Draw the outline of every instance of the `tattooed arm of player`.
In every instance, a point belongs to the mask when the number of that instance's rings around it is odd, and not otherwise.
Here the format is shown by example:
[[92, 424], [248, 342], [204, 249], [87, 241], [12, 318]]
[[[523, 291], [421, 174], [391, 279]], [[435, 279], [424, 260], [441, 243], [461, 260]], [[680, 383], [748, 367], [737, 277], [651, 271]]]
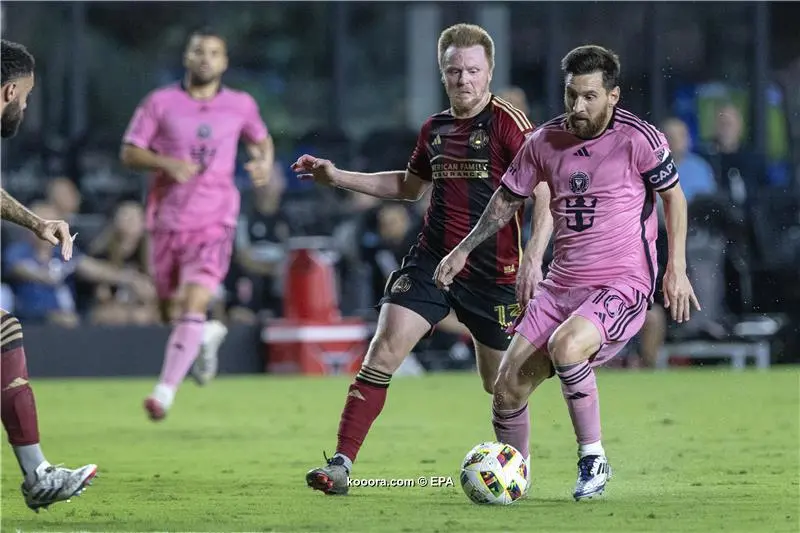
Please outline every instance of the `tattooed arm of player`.
[[526, 199], [515, 195], [504, 187], [498, 187], [476, 225], [457, 247], [468, 254], [479, 245], [506, 225], [523, 204]]
[[465, 266], [469, 254], [480, 244], [507, 224], [524, 202], [525, 198], [516, 195], [502, 185], [495, 192], [475, 227], [447, 256], [443, 258], [435, 270], [433, 280], [438, 288], [448, 290], [453, 280]]
[[1, 218], [26, 228], [37, 233], [41, 230], [43, 220], [26, 208], [3, 189], [0, 189], [1, 198], [0, 202], [2, 214]]

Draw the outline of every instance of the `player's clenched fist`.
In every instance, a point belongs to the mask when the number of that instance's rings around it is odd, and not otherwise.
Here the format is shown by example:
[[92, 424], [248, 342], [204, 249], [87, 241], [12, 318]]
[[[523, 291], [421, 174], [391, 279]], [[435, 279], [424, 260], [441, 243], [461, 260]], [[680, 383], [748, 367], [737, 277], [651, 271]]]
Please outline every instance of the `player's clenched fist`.
[[189, 162], [176, 159], [172, 159], [165, 164], [163, 170], [174, 180], [179, 183], [185, 183], [200, 172], [201, 168], [197, 163]]
[[469, 254], [456, 247], [445, 257], [441, 260], [434, 273], [433, 278], [436, 285], [439, 289], [449, 290], [449, 287], [454, 279], [464, 268]]
[[300, 179], [312, 179], [316, 182], [322, 184], [329, 185], [333, 183], [334, 175], [336, 168], [330, 160], [318, 158], [304, 153], [292, 166], [292, 170], [296, 173]]

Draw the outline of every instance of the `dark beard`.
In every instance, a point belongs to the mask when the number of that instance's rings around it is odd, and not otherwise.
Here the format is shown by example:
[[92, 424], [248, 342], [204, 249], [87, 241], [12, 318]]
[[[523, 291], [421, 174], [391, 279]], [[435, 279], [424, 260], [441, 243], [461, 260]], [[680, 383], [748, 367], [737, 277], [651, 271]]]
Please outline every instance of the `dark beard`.
[[204, 77], [198, 74], [189, 73], [189, 81], [192, 87], [203, 87], [219, 81], [219, 77], [213, 76], [209, 78]]
[[582, 139], [587, 139], [595, 137], [601, 133], [608, 121], [610, 111], [607, 109], [594, 121], [590, 120], [575, 120], [574, 116], [568, 113], [567, 121], [570, 132]]
[[16, 100], [8, 104], [3, 111], [0, 126], [0, 136], [3, 138], [9, 138], [15, 136], [23, 120], [23, 113], [17, 100]]

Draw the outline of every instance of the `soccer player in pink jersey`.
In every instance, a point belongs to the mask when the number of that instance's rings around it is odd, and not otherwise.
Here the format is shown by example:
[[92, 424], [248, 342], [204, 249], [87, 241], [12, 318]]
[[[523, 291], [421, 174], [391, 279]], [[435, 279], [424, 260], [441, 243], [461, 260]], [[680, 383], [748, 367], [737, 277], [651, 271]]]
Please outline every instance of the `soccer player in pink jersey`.
[[[210, 30], [200, 30], [191, 35], [184, 54], [185, 76], [183, 80], [151, 92], [138, 107], [124, 136], [121, 159], [127, 167], [154, 172], [147, 199], [147, 224], [151, 235], [150, 250], [151, 269], [161, 304], [162, 318], [168, 322], [177, 308], [178, 316], [167, 345], [159, 382], [144, 404], [151, 420], [161, 420], [172, 405], [176, 391], [201, 350], [208, 306], [212, 296], [226, 276], [230, 264], [235, 228], [240, 206], [240, 196], [233, 177], [240, 138], [244, 141], [251, 160], [245, 166], [255, 186], [263, 186], [268, 179], [274, 160], [273, 142], [251, 95], [222, 86], [221, 78], [228, 66], [226, 43], [222, 37]], [[214, 360], [205, 362], [214, 366], [211, 372], [201, 369], [199, 382], [203, 383], [216, 368]]]
[[560, 380], [579, 446], [578, 478], [573, 495], [576, 501], [603, 493], [611, 472], [601, 440], [600, 410], [594, 368], [613, 358], [641, 327], [653, 296], [657, 269], [655, 243], [657, 235], [656, 193], [663, 199], [667, 221], [669, 256], [663, 281], [664, 303], [678, 323], [690, 318], [690, 306], [700, 308], [686, 273], [685, 243], [687, 228], [686, 201], [678, 181], [678, 174], [665, 138], [655, 127], [617, 106], [620, 97], [618, 56], [601, 46], [581, 46], [566, 54], [561, 63], [565, 79], [565, 114], [545, 123], [526, 140], [475, 228], [439, 265], [434, 276], [438, 285], [449, 288], [455, 275], [462, 269], [472, 249], [506, 224], [539, 182], [546, 182], [550, 190], [550, 208], [554, 221], [554, 256], [548, 273], [514, 327], [515, 335], [501, 363], [493, 395], [493, 421], [497, 440], [527, 450], [529, 436], [519, 418], [527, 415], [527, 400], [540, 379], [529, 372], [544, 356], [550, 359]]

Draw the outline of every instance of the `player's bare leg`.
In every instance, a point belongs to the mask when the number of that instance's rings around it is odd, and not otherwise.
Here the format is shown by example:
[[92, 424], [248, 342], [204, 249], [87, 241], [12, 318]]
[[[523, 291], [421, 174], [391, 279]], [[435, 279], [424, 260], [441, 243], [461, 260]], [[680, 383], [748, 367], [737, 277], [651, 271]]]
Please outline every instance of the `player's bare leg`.
[[381, 307], [376, 333], [371, 342], [360, 371], [349, 388], [344, 409], [340, 421], [336, 454], [328, 460], [326, 465], [309, 471], [306, 475], [307, 484], [312, 488], [333, 495], [342, 495], [348, 492], [348, 478], [357, 455], [373, 423], [382, 411], [391, 377], [414, 347], [431, 328], [430, 323], [417, 313], [399, 305], [388, 303]]
[[0, 405], [2, 409], [2, 422], [24, 477], [21, 489], [28, 507], [36, 511], [57, 502], [67, 500], [81, 493], [91, 482], [97, 471], [97, 465], [90, 464], [74, 470], [52, 465], [45, 459], [39, 441], [38, 420], [34, 395], [28, 379], [27, 366], [23, 342], [23, 333], [21, 325], [15, 316], [0, 310], [0, 339], [2, 363], [0, 370]]
[[499, 368], [504, 354], [504, 350], [498, 350], [481, 343], [473, 337], [473, 341], [475, 349], [476, 357], [477, 369], [482, 382], [483, 388], [489, 395], [493, 394], [494, 384], [497, 378]]
[[528, 398], [541, 383], [552, 376], [552, 366], [546, 352], [537, 349], [520, 334], [515, 334], [500, 363], [493, 389], [492, 420], [497, 440], [511, 445], [518, 449], [529, 460], [530, 417], [528, 410]]
[[576, 500], [587, 499], [603, 493], [606, 483], [611, 476], [611, 472], [601, 440], [600, 407], [595, 373], [588, 360], [601, 349], [602, 343], [601, 333], [592, 322], [582, 316], [571, 316], [553, 333], [547, 345], [557, 374], [562, 382], [562, 392], [566, 401], [579, 446], [578, 477], [573, 495]]
[[163, 419], [173, 403], [177, 389], [186, 376], [199, 352], [202, 343], [206, 312], [211, 296], [211, 292], [207, 287], [193, 283], [188, 283], [184, 288], [181, 301], [181, 312], [174, 324], [172, 332], [168, 340], [159, 382], [152, 393], [144, 402], [144, 406], [150, 418], [155, 421]]

